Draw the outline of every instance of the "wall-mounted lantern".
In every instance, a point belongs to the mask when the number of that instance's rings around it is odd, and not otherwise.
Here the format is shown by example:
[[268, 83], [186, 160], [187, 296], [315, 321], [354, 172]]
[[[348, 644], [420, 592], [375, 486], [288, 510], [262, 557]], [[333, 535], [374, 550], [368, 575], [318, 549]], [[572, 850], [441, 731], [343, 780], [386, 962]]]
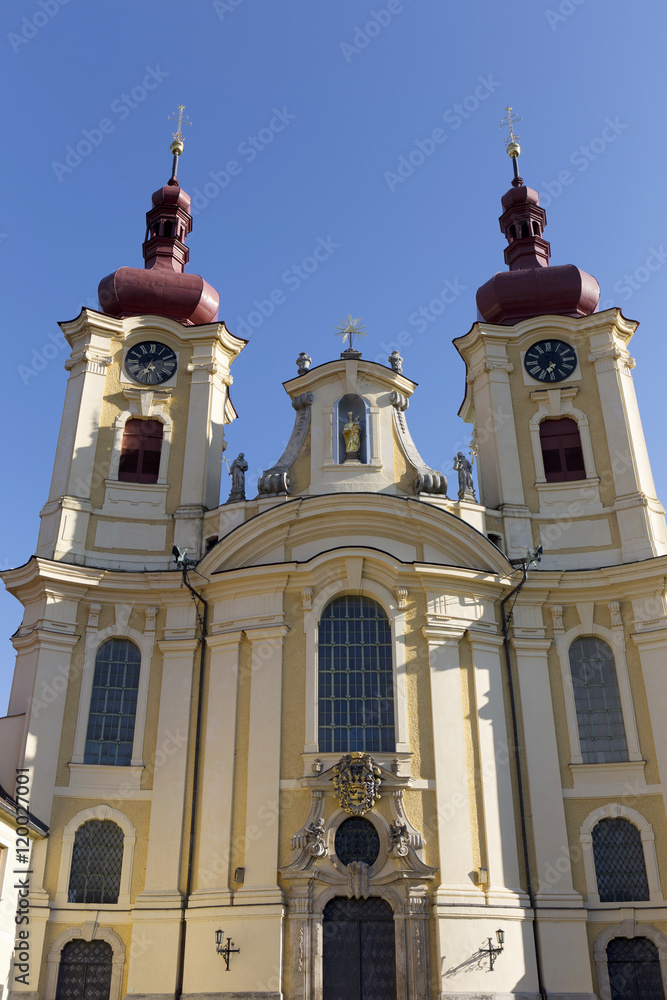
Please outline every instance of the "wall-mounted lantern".
[[504, 930], [499, 928], [496, 932], [497, 945], [494, 946], [492, 938], [488, 938], [488, 947], [480, 949], [481, 951], [488, 955], [489, 961], [490, 971], [493, 971], [495, 961], [498, 955], [501, 954], [504, 948]]
[[223, 945], [224, 935], [222, 930], [218, 929], [215, 933], [216, 945], [216, 951], [224, 958], [226, 965], [226, 971], [230, 971], [229, 967], [230, 955], [233, 953], [240, 953], [240, 949], [232, 947], [233, 943], [229, 937], [227, 937], [226, 945]]

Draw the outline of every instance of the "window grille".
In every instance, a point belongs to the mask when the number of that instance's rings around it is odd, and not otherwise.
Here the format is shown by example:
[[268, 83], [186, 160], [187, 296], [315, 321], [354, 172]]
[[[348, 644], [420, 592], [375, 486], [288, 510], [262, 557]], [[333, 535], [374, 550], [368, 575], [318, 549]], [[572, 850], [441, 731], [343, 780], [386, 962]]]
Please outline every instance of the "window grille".
[[85, 764], [127, 765], [131, 763], [140, 668], [140, 653], [136, 646], [128, 640], [112, 639], [101, 646], [96, 658], [84, 758]]
[[88, 941], [76, 939], [66, 944], [61, 953], [56, 996], [56, 1000], [109, 1000], [112, 970], [113, 953], [110, 945], [102, 941]]
[[546, 482], [560, 482], [586, 479], [586, 474], [579, 430], [576, 421], [570, 418], [543, 420], [540, 424], [540, 439]]
[[393, 674], [390, 624], [385, 614], [376, 602], [367, 598], [349, 596], [333, 600], [324, 611], [319, 626], [319, 752], [390, 751], [395, 749]]
[[92, 820], [85, 823], [77, 830], [73, 847], [68, 894], [68, 903], [98, 903], [103, 904], [116, 903], [118, 899], [123, 856], [124, 836], [122, 829], [114, 822], [109, 820]]
[[658, 949], [648, 938], [636, 937], [631, 939], [623, 938], [613, 938], [607, 946], [607, 957], [611, 996], [611, 1000], [665, 1000]]
[[335, 840], [335, 851], [337, 857], [343, 865], [347, 866], [353, 861], [363, 861], [370, 867], [377, 860], [379, 853], [379, 837], [375, 826], [368, 820], [362, 817], [351, 817], [342, 822], [336, 831]]
[[597, 823], [592, 832], [594, 858], [599, 897], [601, 902], [616, 902], [649, 900], [649, 895], [643, 847], [640, 832], [635, 825], [624, 818], [604, 819]]
[[123, 434], [118, 477], [119, 481], [149, 484], [158, 483], [160, 459], [163, 437], [163, 426], [162, 421], [132, 418], [126, 421]]
[[572, 679], [582, 756], [585, 763], [604, 763], [628, 760], [628, 752], [614, 658], [610, 645], [594, 636], [580, 638], [574, 641], [569, 652]]

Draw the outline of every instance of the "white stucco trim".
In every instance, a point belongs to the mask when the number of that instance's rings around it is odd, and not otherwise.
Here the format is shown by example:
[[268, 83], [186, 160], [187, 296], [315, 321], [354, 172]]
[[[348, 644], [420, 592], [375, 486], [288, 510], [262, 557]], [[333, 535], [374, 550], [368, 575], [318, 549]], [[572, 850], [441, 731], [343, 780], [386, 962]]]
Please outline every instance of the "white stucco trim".
[[141, 633], [132, 628], [117, 623], [102, 630], [92, 629], [87, 630], [84, 654], [84, 663], [72, 759], [73, 764], [84, 764], [84, 754], [93, 683], [96, 656], [101, 646], [111, 638], [123, 638], [131, 641], [139, 648], [141, 659], [131, 765], [140, 767], [143, 763], [143, 747], [151, 660], [155, 638], [155, 632]]
[[152, 401], [146, 408], [148, 412], [143, 412], [127, 410], [120, 413], [116, 418], [114, 425], [114, 433], [108, 479], [115, 482], [118, 480], [122, 441], [126, 422], [130, 419], [153, 419], [161, 421], [164, 426], [157, 485], [166, 485], [169, 456], [173, 426], [172, 421], [162, 408], [161, 401]]
[[95, 910], [99, 910], [102, 904], [69, 904], [68, 894], [73, 848], [77, 830], [89, 820], [109, 820], [114, 822], [122, 829], [124, 836], [124, 844], [118, 901], [114, 904], [104, 904], [104, 908], [130, 909], [130, 894], [134, 849], [136, 842], [136, 830], [128, 818], [121, 812], [107, 805], [98, 805], [81, 811], [72, 818], [63, 830], [62, 845], [58, 883], [55, 901], [56, 907], [79, 907], [92, 905]]
[[[363, 570], [358, 589], [352, 588], [347, 580], [338, 579], [318, 591], [312, 600], [312, 609], [304, 612], [304, 631], [306, 635], [306, 740], [304, 752], [310, 754], [318, 752], [318, 628], [321, 615], [327, 605], [336, 598], [351, 594], [370, 597], [379, 603], [387, 615], [391, 626], [394, 686], [394, 717], [396, 741], [395, 753], [408, 753], [410, 749], [408, 739], [407, 684], [404, 637], [406, 630], [406, 612], [399, 609], [395, 595], [381, 585], [363, 577]], [[332, 556], [331, 562], [345, 565], [345, 557]], [[384, 755], [375, 753], [374, 757], [381, 761]]]
[[661, 890], [655, 845], [655, 837], [651, 824], [636, 810], [617, 803], [610, 803], [595, 810], [588, 815], [580, 829], [580, 836], [587, 889], [587, 899], [589, 906], [607, 906], [613, 908], [637, 905], [631, 902], [601, 904], [599, 895], [593, 850], [593, 841], [592, 832], [597, 823], [606, 818], [622, 818], [627, 820], [639, 829], [642, 842], [649, 892], [650, 903], [662, 902], [663, 898]]
[[598, 976], [598, 987], [600, 1000], [612, 1000], [611, 993], [607, 957], [607, 947], [611, 940], [618, 937], [627, 938], [644, 937], [650, 940], [657, 948], [660, 964], [664, 991], [667, 996], [667, 938], [658, 930], [649, 924], [639, 924], [632, 920], [626, 920], [621, 923], [607, 927], [596, 939], [594, 947], [594, 954]]
[[622, 628], [608, 629], [595, 623], [585, 629], [581, 624], [563, 633], [556, 634], [554, 639], [560, 662], [564, 693], [572, 764], [583, 764], [572, 681], [569, 654], [570, 645], [578, 638], [589, 635], [594, 635], [604, 640], [613, 651], [628, 750], [628, 759], [633, 762], [642, 760], [626, 657], [624, 633]]
[[87, 941], [102, 940], [110, 945], [113, 953], [111, 982], [109, 996], [109, 1000], [120, 1000], [123, 971], [125, 960], [125, 947], [119, 935], [110, 928], [98, 926], [94, 921], [84, 923], [80, 926], [68, 928], [55, 938], [49, 950], [47, 958], [47, 967], [44, 1000], [55, 1000], [58, 976], [62, 951], [66, 944], [73, 940], [82, 938]]

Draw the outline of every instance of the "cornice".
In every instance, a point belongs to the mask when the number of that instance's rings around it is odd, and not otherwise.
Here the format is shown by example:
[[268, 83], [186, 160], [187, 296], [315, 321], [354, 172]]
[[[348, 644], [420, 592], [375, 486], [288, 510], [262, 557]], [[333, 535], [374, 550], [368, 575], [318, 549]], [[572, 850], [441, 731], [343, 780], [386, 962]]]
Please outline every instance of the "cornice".
[[409, 398], [417, 387], [417, 383], [385, 366], [362, 359], [336, 359], [319, 365], [305, 373], [283, 383], [284, 388], [290, 397], [309, 391], [313, 391], [319, 385], [332, 381], [345, 381], [352, 366], [356, 366], [357, 375], [364, 375], [368, 380], [377, 382], [389, 391], [394, 390]]

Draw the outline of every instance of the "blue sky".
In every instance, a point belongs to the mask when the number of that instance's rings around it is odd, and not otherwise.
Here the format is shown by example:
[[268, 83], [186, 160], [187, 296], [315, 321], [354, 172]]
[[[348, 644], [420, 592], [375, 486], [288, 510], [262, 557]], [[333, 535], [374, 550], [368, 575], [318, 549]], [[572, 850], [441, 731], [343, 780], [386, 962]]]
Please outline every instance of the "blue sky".
[[[498, 124], [509, 103], [521, 117], [521, 174], [542, 196], [554, 264], [575, 263], [598, 277], [603, 307], [618, 305], [641, 325], [632, 345], [637, 389], [659, 497], [667, 500], [667, 472], [664, 466], [664, 291], [667, 274], [664, 100], [665, 4], [656, 0], [516, 0], [510, 5], [484, 0], [457, 5], [440, 0], [272, 0], [119, 0], [109, 5], [80, 0], [23, 0], [2, 6], [3, 204], [0, 222], [0, 265], [4, 271], [3, 347], [6, 417], [1, 568], [20, 565], [34, 552], [40, 509], [46, 499], [66, 382], [65, 345], [56, 322], [76, 317], [82, 304], [95, 307], [98, 281], [121, 264], [139, 266], [149, 195], [169, 178], [172, 123], [167, 118], [181, 102], [193, 123], [178, 173], [196, 208], [189, 270], [201, 274], [221, 292], [221, 319], [251, 341], [233, 367], [232, 397], [240, 417], [228, 430], [228, 457], [246, 453], [250, 484], [279, 457], [294, 417], [281, 383], [296, 374], [295, 358], [304, 349], [318, 365], [341, 351], [333, 329], [345, 314], [361, 315], [369, 332], [363, 355], [382, 362], [399, 345], [406, 375], [420, 384], [406, 416], [425, 461], [451, 476], [452, 455], [468, 448], [470, 430], [456, 415], [464, 390], [464, 367], [451, 343], [475, 322], [475, 289], [504, 266], [499, 201], [512, 176]], [[0, 713], [6, 704], [14, 656], [7, 638], [19, 625], [21, 608], [5, 594], [0, 601]]]

